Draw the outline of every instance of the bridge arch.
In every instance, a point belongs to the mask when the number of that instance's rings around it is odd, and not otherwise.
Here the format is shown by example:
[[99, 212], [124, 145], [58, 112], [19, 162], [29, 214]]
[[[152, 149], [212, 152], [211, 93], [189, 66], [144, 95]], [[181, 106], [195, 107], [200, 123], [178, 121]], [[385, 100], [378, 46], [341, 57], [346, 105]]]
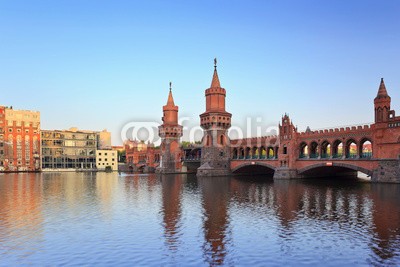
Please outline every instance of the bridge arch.
[[358, 148], [357, 141], [355, 139], [351, 138], [347, 140], [345, 144], [345, 157], [348, 158], [357, 158], [359, 156], [358, 152]]
[[307, 143], [303, 141], [303, 143], [302, 141], [299, 147], [300, 154], [299, 155], [300, 158], [307, 158], [309, 154], [308, 147]]
[[245, 162], [241, 164], [232, 169], [232, 173], [239, 174], [268, 174], [272, 176], [275, 172], [276, 168], [272, 165], [264, 162]]
[[[372, 175], [373, 171], [359, 166], [346, 163], [337, 162], [333, 162], [332, 165], [328, 165], [325, 161], [324, 163], [316, 163], [298, 170], [298, 174], [300, 175], [304, 175], [306, 176], [313, 173], [318, 173], [317, 171], [321, 171], [320, 173], [324, 174], [330, 174], [334, 173], [335, 174], [338, 170], [341, 171], [358, 171], [370, 176]], [[328, 171], [329, 170], [333, 171], [332, 173]]]
[[237, 159], [238, 157], [238, 149], [235, 147], [232, 151], [232, 159]]
[[365, 137], [361, 139], [358, 146], [358, 153], [360, 158], [372, 158], [373, 153], [372, 146], [372, 142], [370, 138]]
[[318, 158], [319, 155], [318, 150], [319, 145], [318, 144], [316, 141], [313, 141], [310, 143], [309, 150], [310, 151], [309, 156], [311, 158]]
[[245, 152], [245, 159], [249, 159], [251, 156], [251, 148], [250, 147], [246, 147]]
[[245, 151], [243, 147], [242, 146], [239, 150], [239, 159], [244, 159], [245, 155]]
[[251, 154], [252, 154], [252, 159], [258, 159], [259, 157], [259, 150], [257, 146], [253, 146]]
[[344, 149], [343, 142], [340, 140], [338, 139], [334, 141], [332, 145], [332, 158], [341, 158], [343, 157], [343, 153]]
[[324, 140], [321, 144], [321, 158], [330, 158], [331, 156], [331, 145], [328, 140]]

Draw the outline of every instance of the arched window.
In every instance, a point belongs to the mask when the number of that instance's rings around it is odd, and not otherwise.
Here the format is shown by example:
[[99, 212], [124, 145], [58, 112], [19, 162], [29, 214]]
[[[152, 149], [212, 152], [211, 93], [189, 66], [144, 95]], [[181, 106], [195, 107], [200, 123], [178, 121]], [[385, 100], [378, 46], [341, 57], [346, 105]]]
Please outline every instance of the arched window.
[[331, 146], [329, 142], [328, 141], [324, 141], [321, 145], [321, 158], [329, 158], [331, 155]]
[[303, 142], [300, 145], [300, 153], [299, 157], [302, 158], [307, 158], [309, 156], [308, 147], [307, 143]]
[[240, 152], [239, 159], [244, 159], [245, 155], [245, 153], [244, 148], [240, 148]]
[[372, 154], [373, 152], [372, 148], [372, 144], [370, 140], [366, 138], [364, 139], [362, 139], [359, 146], [360, 149], [359, 154], [361, 158], [372, 158]]
[[251, 157], [251, 151], [250, 147], [246, 147], [245, 153], [245, 157], [246, 159], [250, 159]]
[[351, 139], [346, 142], [345, 150], [345, 154], [346, 158], [356, 158], [358, 156], [357, 145], [355, 141], [356, 140]]
[[260, 157], [261, 159], [265, 159], [267, 155], [267, 152], [264, 146], [263, 145], [260, 149]]
[[221, 146], [225, 145], [225, 139], [224, 135], [221, 135], [220, 138], [220, 145], [223, 145]]
[[232, 157], [233, 159], [237, 159], [238, 157], [238, 152], [237, 148], [234, 148], [232, 154], [233, 154]]
[[208, 134], [206, 137], [206, 146], [210, 146], [211, 144], [211, 138]]
[[319, 157], [318, 144], [317, 142], [313, 141], [312, 143], [311, 141], [310, 148], [310, 158], [317, 158]]
[[332, 150], [332, 158], [341, 158], [343, 155], [343, 145], [342, 141], [338, 140], [337, 140], [333, 143]]

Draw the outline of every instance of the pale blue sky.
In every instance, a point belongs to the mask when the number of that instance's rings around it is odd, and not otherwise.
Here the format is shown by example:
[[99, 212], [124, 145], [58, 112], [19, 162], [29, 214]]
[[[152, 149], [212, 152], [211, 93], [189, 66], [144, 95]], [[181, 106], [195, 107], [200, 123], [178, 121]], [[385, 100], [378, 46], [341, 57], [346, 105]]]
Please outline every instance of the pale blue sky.
[[384, 77], [388, 91], [392, 98], [392, 107], [398, 111], [400, 104], [400, 1], [393, 0], [327, 1], [237, 1], [147, 1], [51, 0], [21, 1], [0, 1], [0, 104], [22, 109], [32, 109], [41, 111], [43, 129], [64, 129], [74, 126], [84, 129], [102, 130], [106, 128], [112, 131], [114, 144], [121, 143], [119, 136], [120, 129], [127, 122], [148, 120], [159, 121], [168, 95], [168, 83], [172, 80], [175, 102], [180, 108], [180, 115], [192, 118], [191, 124], [199, 124], [199, 114], [205, 110], [204, 91], [211, 83], [214, 56], [218, 58], [218, 67], [221, 84], [227, 91], [227, 110], [232, 113], [234, 125], [244, 125], [247, 116], [261, 116], [264, 125], [276, 125], [286, 111], [301, 130], [308, 125], [312, 128], [373, 122], [373, 101], [379, 85], [380, 78]]

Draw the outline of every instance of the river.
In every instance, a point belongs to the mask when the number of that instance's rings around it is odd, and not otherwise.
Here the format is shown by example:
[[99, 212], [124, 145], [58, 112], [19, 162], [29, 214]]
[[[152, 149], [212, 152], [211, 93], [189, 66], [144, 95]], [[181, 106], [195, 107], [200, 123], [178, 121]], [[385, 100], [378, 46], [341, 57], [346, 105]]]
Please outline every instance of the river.
[[106, 173], [44, 173], [40, 174], [0, 174], [0, 266], [30, 265], [39, 266], [233, 266], [389, 266], [400, 265], [400, 184], [372, 184], [350, 179], [319, 179], [274, 181], [265, 177], [232, 177], [198, 178], [189, 175], [175, 175], [159, 177], [152, 175]]

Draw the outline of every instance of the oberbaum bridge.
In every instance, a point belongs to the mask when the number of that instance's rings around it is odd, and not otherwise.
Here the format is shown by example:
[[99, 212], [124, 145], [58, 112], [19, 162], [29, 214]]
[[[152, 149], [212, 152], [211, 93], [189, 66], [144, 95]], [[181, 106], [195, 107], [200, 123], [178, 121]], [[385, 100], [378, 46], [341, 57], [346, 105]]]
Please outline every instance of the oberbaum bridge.
[[232, 114], [225, 110], [226, 91], [220, 84], [215, 60], [214, 71], [210, 88], [205, 90], [206, 104], [206, 111], [200, 115], [200, 124], [204, 132], [202, 144], [196, 147], [185, 149], [181, 148], [182, 126], [178, 124], [178, 106], [175, 105], [170, 85], [170, 90], [167, 103], [163, 108], [162, 124], [159, 128], [159, 135], [161, 139], [160, 151], [151, 150], [151, 155], [146, 156], [146, 165], [154, 169], [160, 174], [166, 174], [196, 172], [199, 177], [225, 176], [235, 174], [265, 174], [277, 179], [290, 179], [312, 177], [356, 176], [359, 171], [370, 177], [372, 182], [391, 182], [400, 183], [400, 116], [395, 117], [395, 111], [390, 109], [391, 99], [387, 92], [383, 79], [381, 79], [377, 95], [374, 100], [375, 122], [369, 125], [346, 127], [312, 131], [308, 128], [303, 132], [299, 132], [287, 114], [282, 117], [278, 135], [253, 138], [230, 140], [227, 133], [231, 125]]

